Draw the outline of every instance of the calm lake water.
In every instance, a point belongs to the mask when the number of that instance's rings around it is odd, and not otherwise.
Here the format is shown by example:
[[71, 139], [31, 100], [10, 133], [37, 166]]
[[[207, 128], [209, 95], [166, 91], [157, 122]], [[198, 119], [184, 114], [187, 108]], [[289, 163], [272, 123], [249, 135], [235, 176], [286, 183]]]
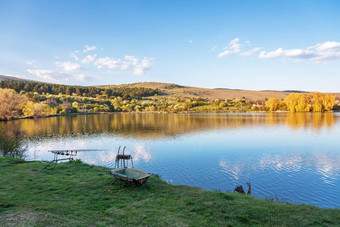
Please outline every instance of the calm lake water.
[[47, 150], [56, 149], [105, 149], [105, 151], [78, 153], [78, 158], [87, 163], [92, 164], [113, 167], [116, 153], [119, 146], [127, 146], [127, 153], [132, 154], [135, 168], [160, 175], [162, 179], [170, 183], [201, 187], [209, 190], [232, 191], [236, 185], [242, 184], [247, 191], [246, 181], [250, 181], [252, 185], [252, 192], [254, 196], [268, 199], [277, 197], [281, 200], [294, 203], [303, 203], [330, 208], [340, 208], [340, 113], [273, 113], [229, 114], [123, 114], [79, 115], [37, 119], [28, 119], [1, 123], [8, 127], [20, 126], [28, 136], [28, 150], [25, 155], [26, 160], [53, 160], [53, 155]]

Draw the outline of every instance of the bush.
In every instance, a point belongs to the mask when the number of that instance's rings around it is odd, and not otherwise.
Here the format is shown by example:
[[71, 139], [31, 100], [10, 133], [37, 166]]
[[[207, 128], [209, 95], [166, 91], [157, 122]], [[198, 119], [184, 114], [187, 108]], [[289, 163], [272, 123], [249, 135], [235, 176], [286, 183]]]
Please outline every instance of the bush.
[[11, 130], [1, 127], [0, 130], [0, 156], [4, 156], [17, 157], [22, 158], [24, 153], [27, 149], [23, 144], [24, 139], [24, 135], [22, 131], [18, 128], [11, 129]]
[[21, 114], [20, 108], [21, 110], [20, 104], [24, 102], [25, 101], [25, 97], [19, 94], [14, 90], [10, 89], [0, 89], [0, 119], [5, 120], [9, 120], [20, 116]]

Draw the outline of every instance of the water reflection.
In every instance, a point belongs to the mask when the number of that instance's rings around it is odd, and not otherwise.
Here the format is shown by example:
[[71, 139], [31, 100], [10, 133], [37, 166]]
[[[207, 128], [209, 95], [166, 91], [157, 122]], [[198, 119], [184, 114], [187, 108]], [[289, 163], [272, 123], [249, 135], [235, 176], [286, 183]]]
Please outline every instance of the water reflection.
[[319, 130], [325, 127], [330, 128], [334, 126], [336, 122], [336, 118], [334, 114], [335, 113], [323, 113], [317, 112], [315, 113], [288, 113], [286, 118], [286, 122], [285, 122], [289, 127], [294, 129], [305, 128], [311, 128], [314, 130]]
[[65, 136], [83, 134], [96, 134], [103, 133], [118, 134], [125, 137], [148, 138], [158, 138], [174, 136], [180, 134], [217, 129], [230, 129], [246, 127], [252, 127], [258, 125], [272, 126], [285, 125], [292, 129], [307, 129], [320, 130], [323, 128], [332, 128], [338, 119], [334, 113], [266, 113], [244, 114], [126, 114], [112, 114], [80, 115], [33, 119], [26, 119], [0, 123], [8, 128], [20, 127], [25, 132], [28, 137], [47, 136]]
[[265, 154], [261, 156], [257, 163], [253, 163], [258, 161], [251, 158], [235, 160], [229, 160], [221, 159], [219, 162], [219, 166], [222, 172], [227, 173], [231, 178], [232, 182], [239, 182], [240, 176], [245, 177], [249, 176], [251, 172], [264, 172], [267, 170], [271, 170], [276, 173], [280, 173], [284, 172], [291, 177], [296, 174], [302, 171], [310, 171], [315, 170], [325, 184], [335, 185], [335, 182], [339, 179], [340, 173], [340, 157], [325, 153], [316, 153], [311, 156], [308, 156], [304, 154], [294, 155], [285, 153], [280, 155], [279, 154], [275, 155]]
[[134, 162], [137, 163], [140, 161], [142, 161], [146, 163], [150, 161], [151, 159], [151, 154], [149, 150], [148, 152], [143, 144], [137, 144], [135, 147], [134, 152], [132, 154]]

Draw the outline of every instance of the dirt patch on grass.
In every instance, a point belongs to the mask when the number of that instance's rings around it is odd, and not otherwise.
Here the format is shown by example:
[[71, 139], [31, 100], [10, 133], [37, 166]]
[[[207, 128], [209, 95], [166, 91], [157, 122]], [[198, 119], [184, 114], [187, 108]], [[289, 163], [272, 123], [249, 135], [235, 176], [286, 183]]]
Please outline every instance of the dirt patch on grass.
[[3, 226], [36, 226], [39, 221], [43, 219], [45, 219], [46, 215], [42, 213], [40, 213], [29, 211], [16, 211], [14, 212], [8, 212], [0, 215], [0, 225]]

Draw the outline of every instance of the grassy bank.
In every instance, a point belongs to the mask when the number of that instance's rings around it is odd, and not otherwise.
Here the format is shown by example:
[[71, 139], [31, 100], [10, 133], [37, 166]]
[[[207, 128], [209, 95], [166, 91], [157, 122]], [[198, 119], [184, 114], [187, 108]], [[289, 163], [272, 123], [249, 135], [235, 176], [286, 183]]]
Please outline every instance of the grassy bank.
[[107, 168], [87, 165], [80, 162], [58, 164], [54, 170], [40, 171], [47, 163], [37, 162], [10, 164], [6, 164], [5, 159], [0, 159], [0, 226], [12, 225], [17, 226], [47, 226], [51, 225], [58, 226], [81, 226], [85, 225], [98, 226], [112, 225], [117, 226], [133, 225], [170, 226], [295, 226], [340, 226], [340, 209], [323, 209], [312, 206], [278, 203], [256, 198], [251, 196], [232, 193], [225, 193], [208, 191], [198, 188], [171, 185], [166, 183], [156, 176], [151, 177], [148, 182], [148, 187], [139, 189], [120, 183], [110, 184], [112, 180]]

